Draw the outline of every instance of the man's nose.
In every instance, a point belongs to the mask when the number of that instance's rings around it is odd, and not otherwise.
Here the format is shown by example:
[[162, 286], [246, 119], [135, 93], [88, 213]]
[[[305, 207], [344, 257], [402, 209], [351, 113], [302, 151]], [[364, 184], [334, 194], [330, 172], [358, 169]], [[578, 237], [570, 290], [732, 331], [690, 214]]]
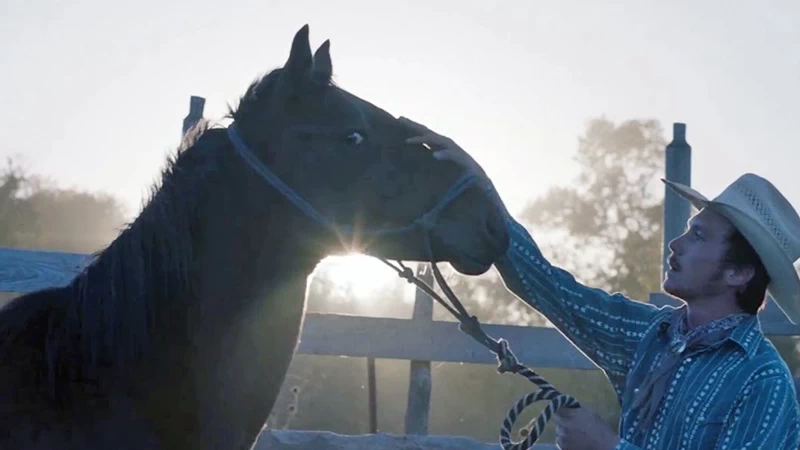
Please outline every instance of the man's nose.
[[675, 238], [669, 242], [668, 247], [672, 253], [676, 254], [678, 253], [678, 249], [680, 238], [680, 237], [676, 238]]

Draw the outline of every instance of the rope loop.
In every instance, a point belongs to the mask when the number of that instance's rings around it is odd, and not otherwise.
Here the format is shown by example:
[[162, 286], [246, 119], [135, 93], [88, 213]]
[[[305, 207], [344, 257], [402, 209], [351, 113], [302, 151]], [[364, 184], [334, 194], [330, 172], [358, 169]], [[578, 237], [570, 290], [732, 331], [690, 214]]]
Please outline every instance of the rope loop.
[[[561, 407], [577, 408], [581, 406], [575, 398], [561, 393], [535, 372], [520, 364], [509, 348], [507, 341], [500, 338], [499, 342], [501, 351], [497, 355], [500, 364], [498, 368], [499, 373], [509, 372], [519, 374], [538, 386], [539, 390], [528, 394], [522, 398], [511, 408], [502, 424], [500, 432], [500, 443], [504, 450], [527, 450], [532, 448], [542, 433], [546, 425], [552, 417]], [[550, 402], [538, 417], [527, 424], [520, 433], [525, 437], [522, 441], [513, 442], [510, 436], [514, 424], [524, 409], [541, 400], [546, 400]]]

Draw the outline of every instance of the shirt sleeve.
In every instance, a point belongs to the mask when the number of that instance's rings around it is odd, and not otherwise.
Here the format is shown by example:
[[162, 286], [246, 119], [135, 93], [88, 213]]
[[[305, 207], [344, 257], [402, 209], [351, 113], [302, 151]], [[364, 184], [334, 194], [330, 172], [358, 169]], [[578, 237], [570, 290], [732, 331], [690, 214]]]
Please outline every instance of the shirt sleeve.
[[612, 450], [642, 450], [642, 448], [628, 442], [623, 439], [618, 443], [618, 445]]
[[606, 373], [618, 395], [622, 392], [637, 346], [661, 310], [653, 305], [633, 300], [620, 293], [610, 294], [600, 289], [588, 287], [580, 283], [568, 272], [552, 265], [544, 256], [525, 228], [506, 213], [506, 221], [509, 233], [509, 245], [505, 254], [496, 261], [495, 265], [507, 288], [523, 301], [545, 316], [566, 337]]
[[747, 385], [742, 392], [722, 430], [715, 449], [728, 449], [755, 448], [781, 450], [797, 450], [800, 445], [800, 413], [792, 382], [787, 376], [785, 370], [774, 368], [767, 366], [755, 376], [755, 381]]

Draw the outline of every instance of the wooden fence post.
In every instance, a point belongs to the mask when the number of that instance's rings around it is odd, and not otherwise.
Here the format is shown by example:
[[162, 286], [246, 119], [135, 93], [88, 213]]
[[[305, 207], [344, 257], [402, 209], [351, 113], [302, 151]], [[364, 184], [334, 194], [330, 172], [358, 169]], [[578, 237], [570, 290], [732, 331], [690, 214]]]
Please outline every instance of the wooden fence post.
[[204, 97], [194, 96], [190, 96], [190, 108], [189, 112], [183, 121], [182, 130], [182, 135], [184, 135], [203, 118], [205, 101]]
[[[405, 433], [412, 435], [427, 435], [428, 431], [432, 380], [431, 369], [431, 361], [423, 360], [411, 360], [410, 365], [408, 398], [405, 419]], [[413, 315], [411, 322], [422, 328], [429, 326], [433, 319], [433, 301], [422, 289], [417, 289], [415, 299]], [[429, 264], [419, 264], [417, 271], [417, 278], [432, 287], [434, 281], [432, 270]]]
[[375, 434], [378, 432], [377, 417], [377, 395], [375, 359], [374, 357], [368, 357], [367, 360], [368, 407], [369, 425], [369, 434]]

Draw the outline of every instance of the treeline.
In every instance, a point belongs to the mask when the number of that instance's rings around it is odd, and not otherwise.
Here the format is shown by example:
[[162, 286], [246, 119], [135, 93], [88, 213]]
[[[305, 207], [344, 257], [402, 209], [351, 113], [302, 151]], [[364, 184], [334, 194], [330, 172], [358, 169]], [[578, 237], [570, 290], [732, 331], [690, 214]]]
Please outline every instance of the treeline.
[[15, 161], [8, 159], [0, 177], [0, 246], [6, 247], [89, 253], [100, 250], [111, 242], [125, 223], [124, 209], [118, 200], [109, 195], [59, 187], [40, 176], [24, 172]]

